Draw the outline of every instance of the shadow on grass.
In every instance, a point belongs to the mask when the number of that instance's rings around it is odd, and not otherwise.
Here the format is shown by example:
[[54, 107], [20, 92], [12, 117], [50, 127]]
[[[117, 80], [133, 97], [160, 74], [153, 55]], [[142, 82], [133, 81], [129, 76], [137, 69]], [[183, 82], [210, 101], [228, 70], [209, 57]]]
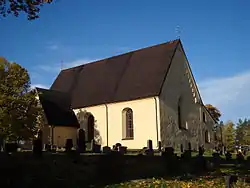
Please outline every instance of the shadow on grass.
[[242, 176], [249, 175], [250, 173], [246, 165], [235, 165], [236, 161], [225, 165], [225, 162], [217, 167], [197, 170], [198, 164], [195, 160], [185, 161], [184, 162], [178, 161], [171, 162], [166, 163], [167, 159], [159, 156], [131, 156], [113, 155], [109, 156], [101, 155], [77, 155], [73, 153], [70, 155], [59, 155], [45, 154], [40, 158], [35, 158], [32, 154], [26, 153], [24, 154], [16, 154], [12, 156], [9, 156], [5, 154], [0, 154], [0, 169], [2, 173], [0, 177], [1, 187], [34, 187], [38, 188], [47, 187], [75, 187], [104, 187], [105, 185], [116, 184], [127, 181], [154, 178], [158, 179], [187, 181], [194, 180], [199, 180], [200, 178], [211, 179], [225, 176], [226, 175], [235, 175]]

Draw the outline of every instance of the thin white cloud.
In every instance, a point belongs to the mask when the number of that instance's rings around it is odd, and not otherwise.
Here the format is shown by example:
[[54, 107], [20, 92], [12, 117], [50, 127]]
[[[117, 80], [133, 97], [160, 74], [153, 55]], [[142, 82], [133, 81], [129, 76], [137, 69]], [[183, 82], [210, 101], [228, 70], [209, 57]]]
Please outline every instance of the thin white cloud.
[[203, 100], [204, 104], [211, 104], [217, 107], [222, 113], [222, 120], [231, 120], [236, 121], [240, 118], [250, 118], [249, 108], [250, 104], [250, 99], [249, 95], [250, 91], [250, 70], [230, 77], [219, 78], [215, 78], [202, 81], [198, 84]]
[[48, 49], [54, 51], [54, 50], [58, 50], [59, 46], [55, 44], [50, 44], [52, 45], [47, 46]]
[[58, 73], [61, 69], [65, 69], [77, 66], [88, 63], [96, 61], [98, 59], [94, 59], [82, 58], [84, 59], [80, 59], [69, 62], [63, 62], [55, 64], [49, 65], [40, 65], [36, 67], [39, 71], [40, 70], [47, 72], [54, 73]]

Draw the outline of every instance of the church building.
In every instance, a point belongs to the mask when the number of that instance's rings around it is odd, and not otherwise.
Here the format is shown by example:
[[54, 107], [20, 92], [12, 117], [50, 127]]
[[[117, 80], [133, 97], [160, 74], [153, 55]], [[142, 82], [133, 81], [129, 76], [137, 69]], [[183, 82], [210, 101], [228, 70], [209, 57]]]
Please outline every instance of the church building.
[[96, 143], [102, 146], [108, 146], [112, 147], [115, 143], [120, 143], [130, 149], [141, 149], [147, 145], [147, 140], [152, 140], [153, 148], [157, 148], [160, 141], [163, 147], [171, 146], [177, 149], [190, 147], [194, 150], [203, 145], [206, 148], [212, 148], [214, 143], [213, 127], [216, 122], [207, 110], [204, 105], [194, 78], [180, 39], [141, 49], [101, 60], [62, 70], [53, 83], [50, 89], [37, 88], [38, 95], [43, 108], [46, 121], [44, 128], [45, 142], [49, 142], [48, 137], [52, 138], [52, 143], [60, 147], [65, 145], [66, 139], [73, 139], [74, 146], [76, 143], [78, 128], [84, 129], [86, 134], [86, 141], [89, 142], [94, 139]]

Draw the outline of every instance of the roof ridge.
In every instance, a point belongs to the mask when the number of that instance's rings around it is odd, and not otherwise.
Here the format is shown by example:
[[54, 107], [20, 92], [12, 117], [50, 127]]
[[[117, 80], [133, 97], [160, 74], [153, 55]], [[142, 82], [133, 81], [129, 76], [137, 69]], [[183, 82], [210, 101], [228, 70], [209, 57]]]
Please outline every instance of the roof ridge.
[[[52, 85], [50, 89], [64, 91], [72, 94], [71, 101], [72, 108], [79, 108], [107, 103], [119, 102], [123, 101], [132, 100], [159, 95], [160, 90], [166, 76], [172, 57], [175, 52], [176, 48], [179, 44], [181, 40], [173, 40], [168, 42], [144, 48], [123, 54], [97, 61], [97, 64], [93, 63], [86, 64], [60, 72], [60, 73]], [[86, 71], [81, 72], [81, 68]], [[68, 91], [70, 87], [72, 91]], [[76, 79], [78, 79], [77, 83], [76, 85]]]
[[[164, 45], [171, 44], [177, 42], [177, 43], [180, 42], [180, 39], [174, 39], [176, 40], [171, 40], [167, 42], [162, 43], [149, 46], [140, 48], [138, 49], [123, 53], [109, 57], [104, 58], [91, 62], [90, 62], [76, 66], [64, 69], [59, 72], [71, 70], [77, 68], [79, 68], [83, 66], [92, 65], [97, 63], [101, 63], [102, 62], [99, 61], [104, 61], [103, 63], [104, 63], [108, 61], [110, 59], [120, 56], [124, 55], [128, 55], [128, 54], [137, 52], [143, 50], [148, 49], [159, 46]], [[104, 60], [107, 60], [105, 61]]]

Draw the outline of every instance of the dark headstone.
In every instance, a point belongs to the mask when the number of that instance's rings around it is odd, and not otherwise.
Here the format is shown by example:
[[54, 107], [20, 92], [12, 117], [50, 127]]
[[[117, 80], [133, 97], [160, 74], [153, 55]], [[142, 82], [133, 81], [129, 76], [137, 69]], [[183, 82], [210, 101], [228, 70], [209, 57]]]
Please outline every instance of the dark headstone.
[[178, 172], [180, 165], [179, 167], [179, 162], [177, 157], [174, 153], [174, 149], [171, 147], [166, 147], [163, 153], [162, 152], [162, 157], [164, 157], [164, 160], [166, 164], [166, 173], [169, 174], [176, 174]]
[[161, 152], [162, 150], [162, 142], [160, 141], [158, 141], [158, 151]]
[[115, 143], [117, 144], [113, 145], [113, 150], [118, 151], [118, 148], [122, 146], [120, 143]]
[[174, 149], [171, 147], [166, 147], [164, 151], [166, 152], [164, 153], [167, 153], [169, 155], [174, 155]]
[[43, 150], [42, 144], [42, 140], [38, 138], [34, 140], [33, 141], [33, 154], [37, 156], [41, 156], [42, 154], [42, 148]]
[[98, 144], [94, 144], [92, 152], [93, 151], [95, 153], [101, 153], [101, 145]]
[[215, 153], [212, 154], [213, 158], [212, 156], [212, 162], [215, 168], [219, 167], [221, 159], [220, 154], [215, 152]]
[[147, 149], [151, 151], [153, 150], [153, 145], [152, 140], [148, 140], [147, 143]]
[[85, 135], [85, 131], [83, 129], [79, 129], [78, 133], [77, 144], [77, 148], [78, 152], [79, 152], [81, 153], [86, 151], [86, 146]]
[[192, 149], [190, 141], [188, 144], [188, 150], [190, 150], [191, 152]]
[[199, 155], [203, 156], [204, 152], [204, 149], [201, 145], [199, 148], [198, 154], [199, 152]]
[[199, 174], [203, 172], [206, 172], [207, 168], [207, 162], [204, 156], [200, 155], [198, 155], [196, 156], [195, 165], [196, 163], [195, 168], [196, 172], [200, 173]]
[[102, 150], [104, 154], [105, 153], [110, 153], [111, 152], [111, 148], [107, 146], [104, 146]]
[[71, 139], [67, 139], [66, 141], [65, 148], [66, 152], [71, 152], [72, 150], [73, 144], [73, 140]]
[[121, 147], [118, 147], [118, 153], [119, 151], [122, 155], [123, 154], [127, 153], [127, 147], [123, 146], [119, 146]]

